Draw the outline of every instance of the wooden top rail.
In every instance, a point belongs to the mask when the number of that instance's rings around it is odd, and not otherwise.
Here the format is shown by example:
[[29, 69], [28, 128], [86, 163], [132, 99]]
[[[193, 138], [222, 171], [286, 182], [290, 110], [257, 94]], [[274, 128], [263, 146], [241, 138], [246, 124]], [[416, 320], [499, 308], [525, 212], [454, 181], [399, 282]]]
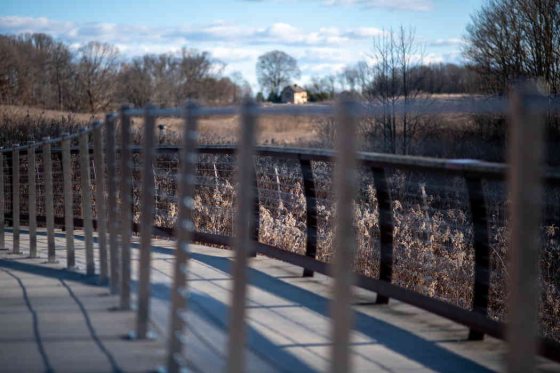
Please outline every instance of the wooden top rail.
[[[364, 152], [357, 152], [358, 159], [363, 166], [373, 167], [392, 168], [443, 173], [458, 175], [463, 175], [467, 174], [489, 179], [505, 179], [508, 168], [507, 164], [471, 159], [442, 159], [430, 157], [395, 155], [382, 153]], [[254, 153], [258, 156], [268, 156], [278, 158], [315, 161], [335, 161], [335, 151], [326, 149], [288, 147], [257, 146]], [[198, 150], [199, 154], [235, 154], [236, 145], [232, 144], [218, 145], [199, 145]], [[560, 172], [553, 169], [547, 169], [544, 175], [544, 180], [548, 183], [554, 185], [560, 184]], [[164, 153], [177, 154], [182, 147], [175, 145], [161, 145], [156, 148], [158, 153]], [[131, 146], [131, 153], [140, 153], [142, 150], [141, 146]], [[54, 148], [53, 152], [58, 151]]]

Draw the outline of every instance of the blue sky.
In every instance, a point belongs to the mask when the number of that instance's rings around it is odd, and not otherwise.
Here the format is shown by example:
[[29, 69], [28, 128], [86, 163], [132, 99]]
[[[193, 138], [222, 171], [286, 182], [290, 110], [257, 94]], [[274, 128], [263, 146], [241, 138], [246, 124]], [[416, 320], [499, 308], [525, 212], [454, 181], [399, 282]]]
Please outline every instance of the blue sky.
[[313, 77], [338, 72], [345, 66], [371, 57], [372, 39], [387, 29], [403, 26], [416, 29], [416, 40], [424, 47], [424, 62], [452, 61], [460, 63], [462, 40], [471, 14], [481, 7], [484, 0], [210, 0], [203, 1], [191, 0], [0, 0], [0, 33], [45, 32], [69, 43], [75, 48], [93, 39], [116, 44], [124, 58], [147, 53], [177, 52], [182, 47], [208, 51], [216, 58], [227, 64], [225, 75], [238, 71], [256, 88], [255, 65], [257, 57], [264, 52], [275, 49], [283, 50], [297, 58], [302, 72], [302, 84]]

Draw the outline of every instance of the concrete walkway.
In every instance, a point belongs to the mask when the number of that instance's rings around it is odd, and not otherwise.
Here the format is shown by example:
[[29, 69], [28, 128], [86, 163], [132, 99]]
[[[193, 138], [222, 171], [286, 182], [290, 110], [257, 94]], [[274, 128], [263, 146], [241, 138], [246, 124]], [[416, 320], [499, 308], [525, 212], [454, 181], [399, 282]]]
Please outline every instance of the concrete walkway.
[[[61, 270], [62, 265], [41, 264], [44, 260], [16, 259], [0, 259], [0, 326], [3, 332], [0, 341], [0, 367], [11, 366], [13, 371], [41, 371], [48, 363], [57, 371], [112, 371], [116, 366], [125, 371], [145, 371], [157, 367], [164, 358], [161, 340], [165, 340], [169, 314], [169, 299], [174, 248], [174, 242], [156, 239], [153, 244], [152, 283], [152, 329], [160, 337], [160, 341], [148, 342], [123, 341], [121, 337], [133, 328], [133, 315], [129, 312], [107, 312], [108, 308], [118, 303], [115, 297], [108, 296], [105, 289], [88, 284], [89, 279], [82, 275]], [[248, 308], [248, 370], [254, 372], [311, 372], [328, 370], [330, 349], [329, 292], [330, 278], [320, 275], [310, 278], [301, 278], [301, 268], [262, 256], [251, 260]], [[499, 340], [488, 338], [481, 342], [466, 341], [467, 328], [400, 302], [392, 300], [389, 305], [372, 305], [376, 294], [357, 289], [355, 303], [355, 329], [352, 336], [352, 360], [355, 370], [361, 372], [400, 372], [404, 371], [479, 372], [502, 370], [505, 345]], [[231, 280], [228, 274], [231, 261], [231, 251], [195, 245], [190, 266], [190, 295], [187, 314], [188, 326], [184, 353], [191, 371], [210, 372], [224, 371]], [[542, 371], [560, 371], [560, 365], [542, 359], [538, 361]], [[57, 255], [64, 264], [64, 240], [62, 234], [57, 240]], [[84, 268], [82, 241], [77, 240], [77, 263]], [[137, 249], [133, 249], [133, 288], [136, 284]], [[40, 237], [40, 254], [45, 257], [43, 241]], [[91, 358], [92, 363], [85, 367], [80, 363]], [[25, 299], [22, 286], [26, 288], [29, 303]]]
[[163, 362], [164, 350], [161, 340], [143, 341], [131, 341], [126, 339], [127, 334], [133, 329], [135, 314], [131, 311], [126, 312], [110, 310], [118, 303], [116, 297], [108, 295], [106, 288], [98, 286], [95, 278], [89, 278], [79, 273], [63, 270], [61, 264], [46, 264], [44, 259], [29, 259], [22, 255], [12, 255], [0, 250], [0, 372], [93, 372], [144, 372], [153, 371]]

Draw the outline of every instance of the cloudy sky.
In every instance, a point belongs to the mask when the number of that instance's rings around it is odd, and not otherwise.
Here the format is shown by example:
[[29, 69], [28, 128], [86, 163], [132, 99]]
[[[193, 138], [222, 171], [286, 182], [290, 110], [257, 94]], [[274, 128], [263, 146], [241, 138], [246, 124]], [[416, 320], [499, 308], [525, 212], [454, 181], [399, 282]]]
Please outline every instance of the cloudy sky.
[[77, 47], [91, 40], [96, 40], [116, 44], [125, 59], [146, 53], [176, 52], [182, 47], [209, 51], [216, 58], [227, 64], [226, 73], [240, 72], [256, 89], [255, 64], [258, 56], [269, 50], [280, 49], [296, 57], [302, 71], [302, 84], [310, 78], [339, 71], [345, 66], [367, 58], [371, 54], [372, 39], [386, 30], [402, 26], [415, 28], [417, 41], [424, 45], [426, 62], [450, 61], [461, 62], [461, 43], [471, 14], [481, 6], [484, 0], [202, 0], [0, 0], [0, 33], [44, 32]]

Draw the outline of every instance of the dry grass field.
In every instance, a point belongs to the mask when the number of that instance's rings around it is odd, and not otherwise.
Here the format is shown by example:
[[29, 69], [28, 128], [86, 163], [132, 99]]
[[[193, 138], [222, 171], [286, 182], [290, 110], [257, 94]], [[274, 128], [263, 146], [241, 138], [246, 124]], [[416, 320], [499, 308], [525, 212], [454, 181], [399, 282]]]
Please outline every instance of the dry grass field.
[[[73, 113], [35, 108], [4, 105], [0, 105], [0, 128], [5, 132], [18, 127], [19, 131], [12, 133], [11, 139], [20, 135], [28, 134], [35, 139], [39, 139], [41, 134], [47, 133], [54, 137], [64, 127], [84, 126], [95, 120], [101, 120], [105, 117], [103, 113], [93, 115], [81, 113]], [[262, 118], [259, 123], [258, 144], [293, 145], [301, 145], [317, 143], [318, 127], [314, 117], [275, 116]], [[201, 141], [205, 143], [235, 143], [238, 130], [239, 119], [237, 115], [233, 116], [206, 118], [201, 118], [199, 125]], [[174, 143], [179, 141], [183, 120], [179, 118], [159, 118], [156, 123], [164, 125], [165, 137], [163, 141]], [[139, 131], [143, 124], [143, 118], [136, 116], [133, 120], [133, 128]], [[9, 142], [3, 145], [8, 146]], [[30, 137], [21, 137], [26, 139]]]

